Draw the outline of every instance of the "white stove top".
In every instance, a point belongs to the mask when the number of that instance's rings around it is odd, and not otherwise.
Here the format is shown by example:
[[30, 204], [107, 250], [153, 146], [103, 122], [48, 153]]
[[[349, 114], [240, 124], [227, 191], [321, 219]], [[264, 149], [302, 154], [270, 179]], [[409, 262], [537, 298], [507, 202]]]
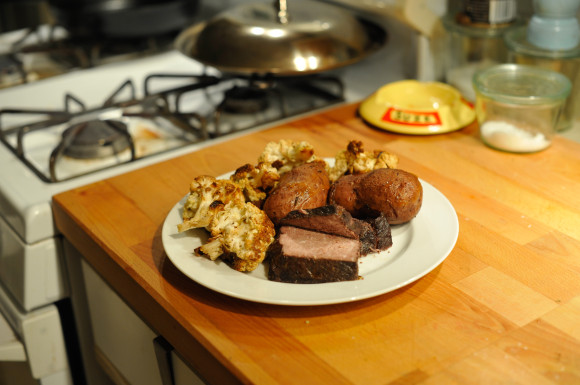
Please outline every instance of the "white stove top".
[[[58, 110], [64, 108], [64, 95], [71, 92], [90, 107], [100, 106], [118, 86], [128, 79], [133, 79], [136, 87], [138, 96], [142, 96], [142, 85], [144, 77], [151, 73], [161, 72], [182, 73], [203, 73], [203, 66], [174, 51], [149, 58], [99, 67], [93, 69], [83, 70], [0, 91], [0, 108], [53, 109]], [[4, 145], [0, 143], [0, 185], [3, 191], [0, 195], [0, 212], [18, 234], [28, 243], [33, 243], [45, 238], [51, 237], [56, 233], [53, 225], [50, 203], [52, 195], [156, 162], [194, 150], [202, 146], [190, 146], [179, 150], [99, 172], [68, 181], [51, 184], [42, 181], [11, 152]], [[46, 137], [46, 144], [53, 143], [56, 138]], [[14, 122], [2, 122], [3, 125], [10, 126]], [[40, 157], [45, 157], [48, 153], [44, 151]]]

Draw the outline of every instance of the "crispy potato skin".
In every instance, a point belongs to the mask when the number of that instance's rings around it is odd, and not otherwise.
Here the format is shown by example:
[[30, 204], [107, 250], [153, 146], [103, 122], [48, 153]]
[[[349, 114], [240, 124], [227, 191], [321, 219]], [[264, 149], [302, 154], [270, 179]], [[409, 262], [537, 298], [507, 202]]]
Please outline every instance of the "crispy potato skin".
[[274, 188], [265, 201], [262, 208], [275, 225], [292, 210], [314, 208], [325, 205], [330, 186], [330, 182], [324, 161], [314, 161], [314, 162], [303, 164], [282, 175], [278, 185]]
[[329, 191], [328, 199], [328, 203], [332, 204], [336, 204], [345, 208], [352, 215], [361, 211], [361, 202], [357, 195], [356, 190], [361, 178], [365, 174], [359, 174], [355, 175], [345, 175], [341, 177], [334, 183], [332, 185]]
[[422, 187], [418, 178], [413, 174], [403, 170], [383, 168], [375, 170], [365, 174], [344, 176], [333, 184], [329, 192], [329, 203], [341, 205], [357, 218], [372, 217], [383, 213], [390, 224], [401, 224], [409, 221], [417, 215], [421, 207], [423, 194]]

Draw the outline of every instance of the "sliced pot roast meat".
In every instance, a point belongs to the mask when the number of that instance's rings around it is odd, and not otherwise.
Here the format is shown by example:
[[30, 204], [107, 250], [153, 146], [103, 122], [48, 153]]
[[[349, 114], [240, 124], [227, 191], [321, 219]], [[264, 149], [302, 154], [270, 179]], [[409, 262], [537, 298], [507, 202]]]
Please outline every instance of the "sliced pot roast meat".
[[390, 225], [384, 216], [380, 216], [376, 218], [365, 221], [353, 218], [351, 214], [341, 206], [335, 205], [327, 205], [311, 209], [296, 210], [292, 211], [280, 221], [280, 225], [298, 227], [306, 229], [360, 240], [361, 244], [361, 256], [374, 252], [388, 249], [392, 244]]
[[311, 209], [296, 210], [292, 211], [280, 221], [280, 225], [300, 227], [306, 229], [358, 239], [361, 230], [359, 221], [355, 222], [351, 215], [343, 207], [335, 205], [326, 205]]
[[353, 218], [343, 207], [335, 205], [328, 205], [310, 209], [293, 210], [280, 220], [280, 226], [277, 238], [268, 250], [269, 269], [268, 280], [293, 283], [318, 283], [354, 280], [358, 278], [358, 261], [361, 256], [391, 247], [392, 243], [390, 226], [386, 218], [382, 216], [364, 221]]
[[279, 231], [279, 235], [271, 246], [268, 252], [269, 266], [268, 279], [273, 281], [305, 284], [344, 281], [358, 280], [358, 260], [360, 256], [360, 241], [356, 239], [323, 233], [290, 226], [282, 226]]

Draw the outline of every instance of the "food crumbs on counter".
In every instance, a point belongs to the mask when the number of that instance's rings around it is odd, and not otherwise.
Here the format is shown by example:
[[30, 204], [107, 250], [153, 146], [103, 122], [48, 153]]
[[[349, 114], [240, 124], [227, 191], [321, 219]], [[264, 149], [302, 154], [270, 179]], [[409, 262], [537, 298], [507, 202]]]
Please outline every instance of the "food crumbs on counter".
[[509, 151], [520, 152], [532, 152], [542, 150], [550, 145], [550, 141], [546, 136], [541, 133], [531, 133], [510, 123], [501, 121], [486, 121], [481, 127], [481, 136], [487, 143], [493, 147]]

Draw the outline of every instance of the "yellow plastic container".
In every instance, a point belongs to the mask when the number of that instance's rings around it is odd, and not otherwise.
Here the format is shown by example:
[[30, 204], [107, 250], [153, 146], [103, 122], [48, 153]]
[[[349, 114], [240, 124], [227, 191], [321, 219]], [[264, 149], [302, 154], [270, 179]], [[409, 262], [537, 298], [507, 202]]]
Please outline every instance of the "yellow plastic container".
[[446, 133], [463, 128], [475, 120], [475, 113], [471, 104], [464, 99], [457, 89], [444, 83], [436, 82], [420, 82], [416, 80], [404, 80], [388, 84], [382, 87], [361, 103], [359, 113], [364, 120], [376, 127], [394, 132], [415, 135], [425, 135]]

